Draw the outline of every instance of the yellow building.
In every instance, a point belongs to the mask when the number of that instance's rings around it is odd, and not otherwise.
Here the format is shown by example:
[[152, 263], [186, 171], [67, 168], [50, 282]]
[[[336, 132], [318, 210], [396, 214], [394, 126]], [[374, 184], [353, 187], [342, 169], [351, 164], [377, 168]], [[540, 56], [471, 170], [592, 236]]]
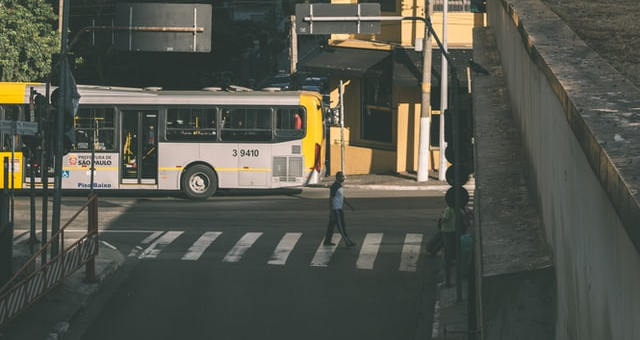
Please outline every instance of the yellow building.
[[[299, 63], [299, 70], [315, 73], [329, 74], [331, 108], [339, 106], [339, 81], [344, 81], [345, 140], [345, 174], [396, 173], [417, 171], [422, 69], [422, 54], [414, 50], [415, 41], [423, 39], [424, 27], [423, 22], [403, 21], [382, 21], [380, 34], [367, 35], [345, 34], [332, 34], [327, 46]], [[451, 12], [451, 5], [448, 17], [448, 50], [455, 59], [463, 89], [466, 94], [466, 63], [471, 57], [473, 12]], [[441, 55], [434, 40], [433, 44], [431, 105], [434, 110], [431, 116], [430, 170], [437, 170], [439, 157], [438, 147]], [[425, 16], [424, 0], [380, 0], [382, 14], [388, 16]], [[329, 174], [333, 174], [341, 168], [340, 129], [332, 125], [328, 139], [329, 157]], [[433, 12], [432, 21], [438, 35], [442, 36], [442, 12]], [[357, 3], [357, 0], [332, 0], [332, 3]]]

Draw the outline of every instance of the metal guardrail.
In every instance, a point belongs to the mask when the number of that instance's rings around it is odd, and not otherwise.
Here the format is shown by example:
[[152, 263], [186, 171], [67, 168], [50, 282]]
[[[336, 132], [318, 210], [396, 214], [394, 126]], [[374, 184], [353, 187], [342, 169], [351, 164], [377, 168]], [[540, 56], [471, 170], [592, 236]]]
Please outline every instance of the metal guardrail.
[[[75, 213], [67, 223], [37, 252], [26, 262], [23, 266], [5, 285], [0, 288], [0, 327], [18, 315], [51, 290], [64, 279], [86, 263], [86, 277], [88, 281], [95, 282], [95, 257], [98, 253], [98, 195], [92, 194], [81, 209]], [[67, 227], [88, 207], [88, 231], [84, 236], [65, 249], [64, 244], [64, 232]], [[55, 242], [59, 242], [61, 252], [46, 263], [34, 270], [41, 254], [49, 250]]]

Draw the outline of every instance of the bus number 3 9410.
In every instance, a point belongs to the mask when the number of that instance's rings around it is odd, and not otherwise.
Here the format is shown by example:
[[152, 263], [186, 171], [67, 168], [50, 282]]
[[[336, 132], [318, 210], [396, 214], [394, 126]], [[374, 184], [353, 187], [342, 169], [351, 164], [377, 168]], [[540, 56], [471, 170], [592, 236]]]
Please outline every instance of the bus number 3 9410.
[[244, 157], [259, 157], [259, 150], [257, 149], [233, 149], [232, 151], [233, 157], [239, 157], [237, 156]]

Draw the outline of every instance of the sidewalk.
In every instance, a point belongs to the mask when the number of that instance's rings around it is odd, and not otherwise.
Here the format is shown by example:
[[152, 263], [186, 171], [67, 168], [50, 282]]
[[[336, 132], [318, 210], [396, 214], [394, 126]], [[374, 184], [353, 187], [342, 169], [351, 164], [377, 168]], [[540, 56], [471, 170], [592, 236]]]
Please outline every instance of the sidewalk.
[[[417, 182], [417, 174], [404, 172], [402, 173], [376, 174], [356, 175], [347, 175], [344, 185], [345, 188], [376, 190], [426, 190], [445, 191], [449, 189], [450, 185], [444, 181], [439, 181], [437, 172], [432, 172], [429, 177], [428, 181], [422, 182]], [[317, 187], [329, 187], [335, 180], [335, 176], [328, 176], [323, 179], [321, 184], [315, 186]], [[468, 190], [472, 190], [474, 186], [474, 181], [472, 177], [465, 186]]]
[[432, 340], [438, 339], [455, 340], [464, 340], [469, 339], [467, 334], [468, 324], [468, 286], [466, 280], [463, 280], [462, 301], [457, 301], [456, 289], [455, 285], [451, 287], [446, 287], [443, 283], [439, 283], [437, 288], [438, 292], [436, 303], [434, 310], [434, 320], [432, 330]]
[[[98, 292], [103, 282], [118, 269], [125, 259], [119, 252], [100, 242], [99, 253], [96, 259], [96, 269], [97, 283], [86, 283], [84, 266], [68, 277], [52, 291], [38, 300], [23, 313], [6, 324], [4, 328], [0, 329], [0, 340], [11, 340], [15, 339], [26, 340], [55, 340], [63, 338], [63, 334], [67, 331], [73, 318], [87, 306]], [[14, 244], [14, 260], [16, 261], [28, 259], [29, 250], [26, 240]]]

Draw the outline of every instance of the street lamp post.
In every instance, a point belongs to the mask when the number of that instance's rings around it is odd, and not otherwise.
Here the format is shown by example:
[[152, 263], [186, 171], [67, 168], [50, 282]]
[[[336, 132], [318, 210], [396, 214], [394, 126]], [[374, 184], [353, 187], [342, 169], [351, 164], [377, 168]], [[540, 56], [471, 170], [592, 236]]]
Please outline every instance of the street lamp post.
[[[445, 135], [445, 124], [444, 113], [448, 105], [448, 69], [447, 60], [443, 53], [441, 64], [441, 84], [440, 89], [441, 93], [440, 108], [439, 135], [439, 161], [438, 180], [445, 182], [446, 178], [447, 162], [444, 151], [446, 147]], [[447, 34], [448, 0], [443, 0], [443, 24], [442, 39], [443, 51], [447, 53]]]
[[[68, 35], [67, 33], [69, 17], [69, 0], [63, 1], [62, 12], [61, 49], [59, 64], [60, 70], [58, 108], [58, 114], [56, 118], [55, 131], [54, 175], [54, 194], [51, 231], [54, 236], [59, 229], [60, 225], [62, 165], [63, 149], [64, 115], [70, 101], [70, 91], [67, 76], [69, 69], [67, 54]], [[51, 248], [51, 256], [53, 257], [58, 254], [59, 243], [55, 239]]]
[[[419, 139], [418, 158], [417, 181], [420, 182], [428, 181], [429, 171], [429, 152], [430, 130], [430, 117], [431, 105], [430, 101], [431, 89], [431, 70], [432, 48], [429, 26], [425, 20], [424, 40], [423, 47], [423, 67], [421, 89], [421, 107], [420, 124]], [[431, 0], [426, 0], [425, 6], [426, 18], [431, 18], [433, 5]]]

